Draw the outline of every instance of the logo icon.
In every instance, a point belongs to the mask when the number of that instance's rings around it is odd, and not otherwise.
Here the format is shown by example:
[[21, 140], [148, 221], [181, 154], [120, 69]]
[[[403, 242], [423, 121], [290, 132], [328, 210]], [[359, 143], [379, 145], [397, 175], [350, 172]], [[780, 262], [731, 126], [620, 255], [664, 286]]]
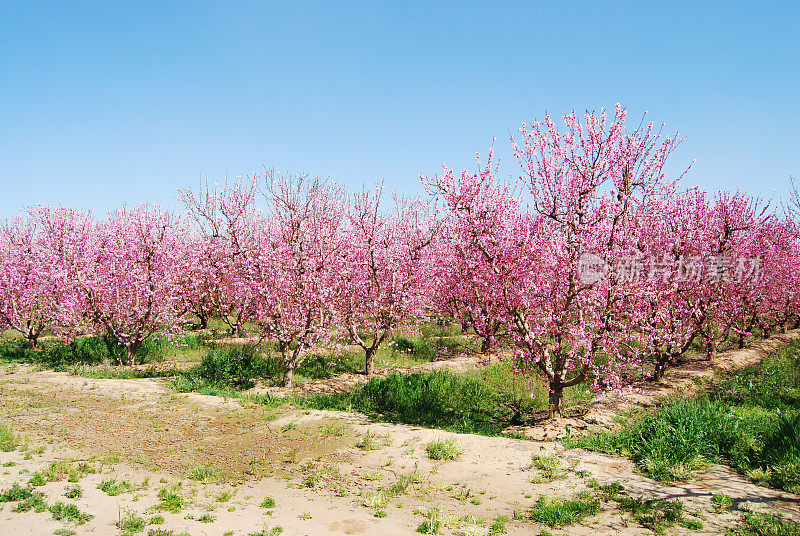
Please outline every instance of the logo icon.
[[581, 282], [588, 285], [595, 284], [606, 276], [609, 270], [608, 264], [601, 258], [595, 254], [585, 253], [580, 256], [578, 264], [578, 277]]

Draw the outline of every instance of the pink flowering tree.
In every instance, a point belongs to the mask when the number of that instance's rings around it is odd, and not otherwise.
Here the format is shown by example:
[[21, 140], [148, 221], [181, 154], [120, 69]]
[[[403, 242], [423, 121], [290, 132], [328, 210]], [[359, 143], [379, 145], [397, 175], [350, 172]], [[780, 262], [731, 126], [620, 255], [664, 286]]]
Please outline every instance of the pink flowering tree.
[[459, 177], [446, 168], [444, 174], [433, 179], [422, 178], [429, 192], [442, 196], [444, 216], [440, 235], [435, 241], [430, 270], [433, 278], [432, 302], [439, 311], [459, 319], [463, 325], [471, 328], [480, 341], [481, 353], [488, 353], [496, 343], [498, 335], [510, 321], [507, 310], [508, 284], [512, 279], [507, 267], [501, 266], [502, 257], [498, 256], [501, 243], [517, 220], [520, 207], [520, 197], [506, 185], [497, 184], [494, 177], [493, 151], [490, 151], [487, 164], [481, 167], [478, 159], [479, 171], [474, 175], [464, 170]]
[[59, 285], [58, 273], [43, 259], [37, 226], [33, 219], [19, 217], [4, 224], [0, 230], [0, 331], [11, 328], [20, 332], [29, 346], [33, 348], [37, 347], [39, 337], [46, 330], [53, 330], [59, 327], [59, 305], [62, 295]]
[[136, 353], [142, 342], [149, 337], [169, 334], [180, 330], [182, 304], [178, 273], [181, 266], [179, 241], [182, 231], [178, 218], [155, 207], [151, 209], [144, 207], [129, 209], [124, 207], [107, 215], [107, 220], [98, 224], [92, 243], [87, 248], [86, 260], [78, 278], [85, 302], [87, 322], [92, 330], [125, 348], [124, 363], [134, 366]]
[[336, 313], [337, 274], [341, 269], [341, 251], [343, 247], [345, 216], [345, 196], [343, 188], [322, 179], [301, 175], [284, 175], [273, 172], [266, 172], [263, 191], [267, 206], [264, 215], [257, 224], [257, 231], [247, 249], [248, 274], [247, 279], [248, 309], [253, 316], [253, 321], [261, 330], [262, 338], [269, 337], [277, 341], [284, 367], [283, 386], [290, 387], [297, 367], [304, 361], [312, 347], [330, 340]]
[[35, 348], [42, 333], [51, 332], [60, 335], [69, 335], [75, 332], [81, 322], [80, 296], [75, 287], [77, 265], [76, 261], [83, 254], [87, 239], [92, 233], [92, 215], [69, 209], [38, 206], [29, 210], [27, 214], [4, 224], [0, 230], [0, 325], [20, 331], [30, 346]]
[[244, 334], [244, 324], [252, 319], [248, 306], [248, 294], [249, 248], [254, 238], [258, 216], [257, 207], [259, 175], [255, 174], [220, 186], [215, 183], [210, 187], [207, 183], [196, 192], [188, 188], [181, 192], [181, 198], [196, 235], [185, 245], [191, 248], [186, 257], [192, 264], [187, 267], [186, 279], [182, 285], [186, 306], [202, 320], [202, 315], [218, 314], [223, 323], [227, 325], [231, 334], [240, 336]]
[[605, 113], [585, 113], [582, 123], [574, 112], [565, 116], [566, 131], [560, 132], [550, 117], [521, 128], [519, 136], [512, 139], [515, 153], [524, 173], [517, 182], [528, 196], [522, 199], [509, 195], [511, 189], [495, 180], [490, 169], [474, 174], [464, 173], [457, 184], [448, 170], [437, 184], [452, 217], [460, 219], [460, 236], [467, 237], [475, 253], [491, 270], [503, 301], [515, 354], [514, 363], [520, 372], [544, 376], [548, 384], [550, 413], [560, 412], [564, 389], [590, 378], [595, 388], [621, 390], [626, 376], [640, 365], [639, 327], [641, 316], [636, 288], [642, 282], [620, 278], [621, 266], [635, 251], [636, 240], [642, 230], [637, 217], [655, 199], [673, 187], [663, 171], [665, 160], [680, 140], [675, 137], [662, 137], [652, 123], [629, 129], [625, 126], [626, 112], [618, 105], [610, 122]]
[[353, 341], [365, 350], [365, 372], [369, 377], [375, 373], [375, 352], [393, 330], [410, 319], [424, 316], [429, 302], [429, 287], [428, 258], [434, 230], [427, 206], [419, 200], [395, 197], [392, 211], [384, 211], [382, 186], [377, 186], [374, 191], [364, 190], [354, 195], [349, 208], [344, 244], [340, 251], [341, 259], [340, 269], [336, 271], [337, 307], [340, 319]]

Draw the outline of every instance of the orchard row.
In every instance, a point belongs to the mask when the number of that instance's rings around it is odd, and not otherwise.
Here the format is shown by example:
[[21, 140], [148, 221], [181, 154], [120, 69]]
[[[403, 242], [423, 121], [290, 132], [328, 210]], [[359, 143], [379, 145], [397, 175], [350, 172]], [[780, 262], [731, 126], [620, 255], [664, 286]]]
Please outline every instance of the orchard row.
[[44, 331], [67, 337], [80, 333], [100, 333], [126, 348], [128, 363], [133, 364], [137, 348], [147, 337], [178, 332], [187, 318], [220, 317], [235, 334], [247, 326], [259, 341], [276, 340], [284, 363], [286, 386], [311, 347], [345, 335], [365, 350], [367, 374], [373, 373], [375, 352], [395, 328], [426, 317], [450, 316], [471, 327], [487, 353], [500, 341], [511, 346], [516, 372], [547, 378], [553, 410], [558, 410], [564, 388], [589, 379], [597, 389], [624, 389], [625, 381], [655, 359], [657, 376], [694, 344], [713, 357], [718, 341], [791, 327], [798, 322], [800, 249], [797, 224], [790, 216], [742, 193], [709, 194], [680, 186], [681, 175], [668, 178], [664, 165], [681, 138], [663, 135], [651, 122], [626, 128], [626, 112], [618, 105], [613, 113], [568, 114], [561, 129], [549, 118], [523, 126], [511, 141], [521, 171], [516, 178], [501, 179], [491, 157], [474, 172], [445, 170], [440, 176], [422, 178], [428, 195], [416, 198], [398, 195], [387, 201], [381, 187], [352, 194], [324, 179], [267, 172], [181, 194], [184, 212], [174, 215], [156, 207], [120, 208], [101, 220], [79, 210], [39, 206], [4, 225], [0, 239], [0, 330], [16, 328], [33, 346]]

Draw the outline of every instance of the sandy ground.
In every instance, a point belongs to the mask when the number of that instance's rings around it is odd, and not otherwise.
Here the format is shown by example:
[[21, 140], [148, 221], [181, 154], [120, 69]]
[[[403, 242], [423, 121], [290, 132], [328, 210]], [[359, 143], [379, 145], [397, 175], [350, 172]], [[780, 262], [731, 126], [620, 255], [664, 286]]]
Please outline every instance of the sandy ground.
[[[16, 502], [0, 503], [0, 535], [49, 535], [62, 528], [79, 534], [120, 535], [116, 523], [130, 514], [148, 521], [160, 514], [165, 524], [145, 526], [140, 535], [157, 528], [195, 536], [232, 534], [243, 536], [280, 526], [287, 535], [365, 534], [396, 535], [415, 534], [429, 508], [439, 508], [443, 534], [486, 534], [495, 516], [527, 511], [540, 496], [570, 498], [595, 479], [600, 483], [620, 482], [634, 497], [681, 499], [687, 513], [702, 522], [703, 529], [667, 528], [667, 534], [720, 534], [737, 523], [739, 512], [714, 512], [710, 495], [722, 492], [734, 498], [735, 505], [777, 512], [800, 522], [800, 497], [754, 485], [727, 467], [712, 465], [680, 485], [663, 485], [639, 474], [630, 460], [575, 449], [565, 451], [559, 443], [457, 434], [411, 426], [369, 422], [364, 416], [340, 412], [275, 410], [210, 396], [173, 393], [159, 380], [96, 380], [43, 371], [25, 366], [0, 366], [0, 417], [27, 438], [27, 448], [0, 454], [0, 493], [15, 483], [26, 484], [34, 472], [47, 468], [52, 462], [89, 463], [97, 472], [80, 477], [81, 499], [64, 498], [69, 483], [64, 479], [35, 488], [44, 493], [47, 504], [71, 503], [94, 517], [82, 525], [54, 519], [50, 512], [13, 512]], [[663, 383], [642, 385], [643, 392], [625, 401], [601, 401], [589, 414], [596, 426], [631, 403], [643, 404], [712, 379], [717, 372], [751, 364], [799, 332], [792, 332], [743, 350], [719, 355], [712, 363], [691, 363], [670, 372]], [[601, 513], [572, 526], [552, 530], [527, 519], [506, 522], [508, 535], [539, 534], [545, 528], [554, 534], [653, 534], [607, 500]], [[424, 449], [429, 442], [452, 438], [464, 452], [456, 461], [429, 460]], [[184, 504], [179, 513], [158, 511], [158, 490], [177, 483]], [[564, 468], [552, 482], [531, 465], [534, 455], [559, 459]], [[191, 470], [209, 465], [226, 474], [221, 481], [197, 482], [186, 477]], [[132, 490], [111, 497], [97, 486], [111, 478], [130, 482]], [[356, 447], [368, 432], [378, 448], [364, 451]], [[275, 508], [261, 507], [266, 496], [275, 499]], [[549, 425], [563, 433], [567, 420]]]

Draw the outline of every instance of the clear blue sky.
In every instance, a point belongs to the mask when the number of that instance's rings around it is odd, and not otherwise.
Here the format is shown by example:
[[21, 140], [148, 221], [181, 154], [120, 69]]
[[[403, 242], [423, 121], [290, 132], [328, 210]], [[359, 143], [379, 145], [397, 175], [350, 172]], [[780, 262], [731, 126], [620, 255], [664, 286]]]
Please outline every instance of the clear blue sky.
[[157, 202], [174, 206], [177, 188], [198, 185], [201, 177], [222, 178], [271, 167], [331, 177], [353, 188], [383, 178], [388, 187], [419, 191], [418, 175], [439, 173], [443, 162], [454, 168], [474, 167], [474, 153], [485, 153], [496, 136], [503, 174], [518, 172], [508, 149], [508, 135], [522, 123], [549, 112], [556, 114], [623, 103], [634, 118], [644, 110], [688, 138], [672, 160], [675, 170], [697, 159], [688, 181], [710, 190], [742, 188], [759, 195], [785, 194], [789, 176], [800, 177], [800, 4], [796, 2], [422, 2], [53, 2], [0, 0], [0, 218], [14, 215], [22, 207], [40, 202], [87, 208], [101, 214], [123, 203]]

